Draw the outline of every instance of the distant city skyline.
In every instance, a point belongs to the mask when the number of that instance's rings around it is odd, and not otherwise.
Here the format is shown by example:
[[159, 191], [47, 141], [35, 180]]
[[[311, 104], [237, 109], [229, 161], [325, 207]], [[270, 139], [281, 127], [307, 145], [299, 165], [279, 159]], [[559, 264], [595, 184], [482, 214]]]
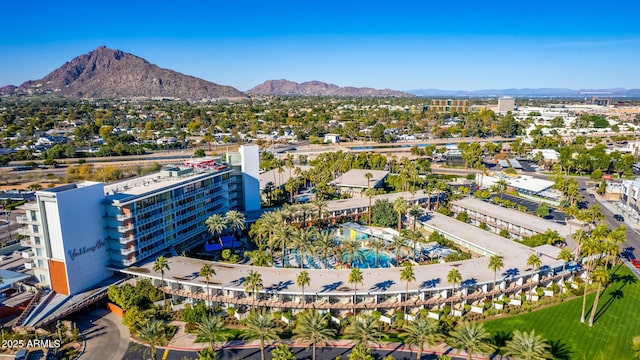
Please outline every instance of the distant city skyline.
[[465, 90], [518, 88], [640, 88], [640, 31], [636, 18], [640, 5], [631, 1], [531, 2], [505, 1], [483, 2], [380, 2], [376, 1], [272, 2], [260, 1], [208, 2], [191, 1], [147, 3], [117, 0], [110, 3], [55, 1], [6, 2], [0, 17], [4, 28], [0, 35], [0, 86], [20, 84], [41, 78], [71, 59], [103, 45], [131, 53], [159, 66], [245, 91], [267, 80], [282, 79], [298, 82], [317, 80], [338, 85], [400, 90], [428, 89]]

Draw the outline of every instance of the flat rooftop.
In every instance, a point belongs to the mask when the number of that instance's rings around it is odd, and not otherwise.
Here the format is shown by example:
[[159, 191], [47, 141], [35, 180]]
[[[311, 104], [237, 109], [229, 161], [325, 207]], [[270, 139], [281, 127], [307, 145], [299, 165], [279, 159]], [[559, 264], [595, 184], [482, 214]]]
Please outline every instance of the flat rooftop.
[[[217, 273], [209, 283], [211, 288], [219, 288], [245, 292], [244, 282], [250, 270], [258, 270], [262, 276], [264, 291], [285, 294], [300, 294], [303, 290], [296, 285], [297, 276], [304, 269], [263, 267], [223, 263], [171, 255], [167, 259], [170, 270], [165, 271], [164, 280], [176, 281], [184, 285], [206, 286], [205, 278], [198, 276], [199, 269], [205, 264], [210, 264]], [[503, 257], [504, 266], [503, 273], [498, 275], [499, 279], [507, 274], [528, 275], [532, 270], [526, 263], [529, 256], [536, 250], [435, 212], [425, 223], [438, 228], [442, 231], [464, 239]], [[408, 285], [410, 289], [447, 289], [452, 286], [446, 280], [450, 270], [454, 268], [459, 270], [464, 280], [477, 284], [493, 282], [494, 273], [488, 267], [490, 257], [481, 257], [468, 260], [438, 264], [421, 265], [414, 267], [416, 280]], [[310, 275], [310, 284], [304, 288], [307, 295], [348, 295], [353, 293], [353, 286], [348, 283], [350, 269], [305, 269]], [[361, 269], [363, 276], [363, 284], [358, 286], [358, 294], [404, 293], [406, 283], [400, 280], [401, 267], [391, 268]], [[120, 271], [124, 273], [152, 278], [160, 280], [162, 275], [153, 271], [154, 259], [149, 259], [146, 263]], [[560, 267], [564, 262], [542, 253], [540, 257], [543, 266]]]
[[[366, 189], [370, 186], [372, 188], [377, 187], [389, 173], [389, 171], [379, 170], [357, 169], [351, 169], [330, 182], [329, 184], [341, 187], [349, 187]], [[365, 176], [368, 172], [372, 175], [370, 182]]]
[[[369, 207], [369, 201], [368, 197], [358, 197], [356, 198], [333, 200], [327, 202], [326, 210], [329, 212], [346, 210], [358, 208]], [[412, 201], [425, 199], [429, 196], [422, 190], [412, 192], [405, 192], [377, 195], [372, 197], [371, 201], [372, 205], [379, 200], [387, 200], [392, 203], [398, 198], [401, 197], [408, 201]]]
[[106, 198], [120, 202], [125, 202], [133, 200], [138, 197], [156, 192], [160, 190], [178, 186], [184, 183], [211, 176], [213, 174], [222, 174], [226, 172], [230, 172], [231, 168], [227, 166], [221, 169], [205, 169], [178, 167], [170, 167], [155, 173], [139, 177], [129, 179], [105, 185], [104, 189]]
[[452, 204], [493, 217], [500, 220], [529, 229], [539, 233], [543, 233], [549, 230], [557, 231], [560, 236], [564, 238], [570, 235], [569, 226], [560, 224], [532, 215], [521, 212], [517, 210], [505, 208], [488, 202], [473, 198], [466, 198], [458, 200], [452, 202]]

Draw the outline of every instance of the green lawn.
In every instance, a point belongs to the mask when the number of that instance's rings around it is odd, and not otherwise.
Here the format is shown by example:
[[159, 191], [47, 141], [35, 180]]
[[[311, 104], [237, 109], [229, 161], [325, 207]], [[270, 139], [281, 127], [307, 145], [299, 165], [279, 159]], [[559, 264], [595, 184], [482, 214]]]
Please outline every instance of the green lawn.
[[[582, 304], [582, 298], [575, 299], [546, 309], [507, 318], [488, 321], [485, 324], [487, 329], [498, 338], [509, 337], [513, 330], [517, 329], [529, 331], [534, 329], [552, 344], [554, 354], [556, 359], [575, 359], [579, 360], [604, 359], [633, 359], [633, 352], [631, 346], [633, 337], [640, 335], [640, 281], [624, 266], [617, 269], [608, 288], [602, 292], [593, 328], [588, 327], [589, 311], [586, 323], [580, 323], [580, 316]], [[591, 309], [596, 294], [591, 294], [587, 299], [587, 310]]]

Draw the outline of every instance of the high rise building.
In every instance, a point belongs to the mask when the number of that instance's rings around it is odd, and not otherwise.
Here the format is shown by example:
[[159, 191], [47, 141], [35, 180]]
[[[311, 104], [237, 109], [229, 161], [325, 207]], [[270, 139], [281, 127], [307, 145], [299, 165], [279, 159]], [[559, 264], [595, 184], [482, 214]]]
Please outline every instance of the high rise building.
[[203, 242], [208, 237], [205, 219], [214, 214], [224, 214], [229, 210], [250, 211], [260, 208], [258, 167], [259, 161], [258, 147], [254, 145], [243, 145], [238, 153], [229, 153], [224, 160], [219, 157], [198, 158], [173, 166], [167, 166], [160, 172], [106, 185], [99, 182], [86, 182], [66, 185], [36, 192], [36, 202], [23, 206], [27, 214], [18, 221], [24, 225], [22, 234], [28, 237], [21, 244], [31, 247], [32, 260], [28, 263], [41, 284], [61, 294], [77, 294], [108, 278], [113, 274], [107, 268], [125, 268], [170, 248], [187, 249]]

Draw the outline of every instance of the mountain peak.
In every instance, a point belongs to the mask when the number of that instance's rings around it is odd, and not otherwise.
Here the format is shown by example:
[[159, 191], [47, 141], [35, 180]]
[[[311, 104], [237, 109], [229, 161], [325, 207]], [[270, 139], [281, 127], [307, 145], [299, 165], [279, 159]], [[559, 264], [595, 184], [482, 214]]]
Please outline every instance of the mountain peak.
[[406, 93], [387, 89], [381, 90], [377, 90], [372, 88], [340, 87], [336, 85], [315, 80], [299, 83], [283, 79], [278, 80], [269, 80], [247, 91], [248, 94], [259, 95], [286, 95], [309, 96], [354, 96], [377, 97], [410, 97], [414, 95]]
[[236, 97], [244, 97], [242, 93], [234, 88], [217, 84], [156, 66], [141, 58], [121, 50], [111, 49], [105, 46], [101, 46], [85, 54], [81, 55], [67, 62], [40, 80], [28, 81], [19, 86], [17, 91], [31, 94], [54, 93], [64, 96], [83, 98], [119, 98], [142, 97], [158, 97], [194, 100]]

